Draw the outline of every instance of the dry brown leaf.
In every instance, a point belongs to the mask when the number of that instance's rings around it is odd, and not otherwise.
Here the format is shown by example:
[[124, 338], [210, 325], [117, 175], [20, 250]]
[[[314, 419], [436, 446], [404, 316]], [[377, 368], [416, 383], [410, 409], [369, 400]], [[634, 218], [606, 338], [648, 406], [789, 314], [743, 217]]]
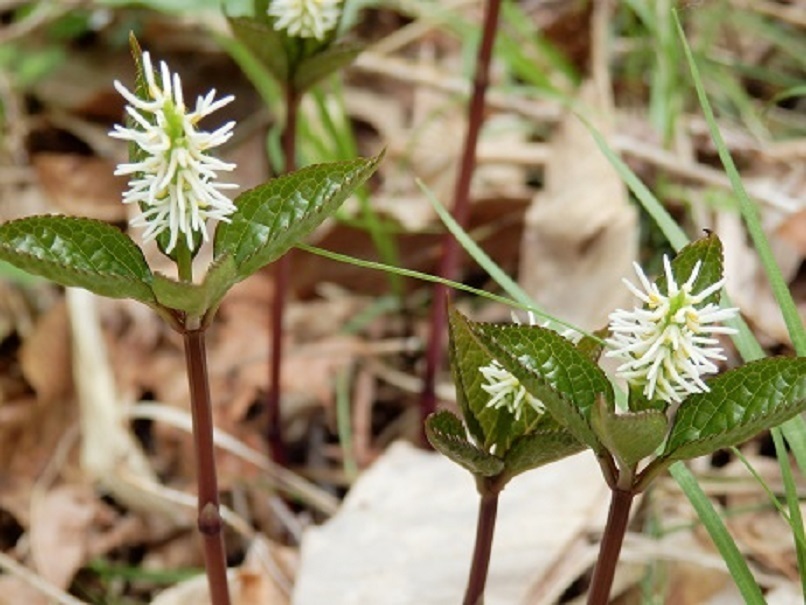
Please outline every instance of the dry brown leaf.
[[73, 484], [59, 486], [47, 492], [40, 498], [35, 498], [32, 505], [31, 525], [29, 531], [32, 559], [35, 567], [42, 577], [62, 589], [67, 587], [77, 570], [85, 564], [89, 550], [89, 541], [97, 511], [98, 502], [92, 490], [86, 486]]
[[33, 157], [32, 161], [41, 185], [55, 207], [62, 213], [113, 222], [126, 221], [127, 209], [120, 201], [126, 186], [126, 179], [113, 175], [115, 166], [111, 161], [100, 158], [74, 154], [52, 153], [39, 153]]
[[[569, 113], [560, 124], [550, 143], [551, 148], [545, 174], [546, 186], [544, 191], [536, 195], [526, 215], [521, 253], [520, 281], [526, 291], [547, 310], [586, 329], [597, 329], [606, 323], [608, 313], [628, 300], [628, 293], [621, 285], [621, 278], [631, 273], [631, 263], [637, 254], [637, 228], [635, 211], [628, 203], [625, 187], [576, 114]], [[590, 120], [605, 135], [611, 128], [612, 119], [607, 111], [608, 100], [598, 97], [594, 86], [589, 82], [582, 86], [577, 102], [597, 115]]]
[[[471, 553], [478, 499], [471, 475], [439, 454], [419, 450], [401, 441], [392, 446], [356, 481], [338, 514], [322, 526], [308, 528], [304, 536], [293, 602], [297, 605], [336, 605], [358, 603], [425, 603], [429, 605], [454, 604], [460, 601]], [[565, 459], [523, 476], [508, 486], [501, 499], [490, 571], [486, 601], [491, 605], [522, 603], [533, 578], [550, 572], [551, 565], [580, 533], [605, 514], [606, 489], [594, 460], [585, 454]]]
[[[289, 605], [290, 569], [294, 565], [289, 550], [272, 543], [258, 536], [250, 547], [243, 564], [240, 567], [228, 570], [230, 593], [234, 605]], [[206, 576], [200, 575], [168, 589], [152, 600], [151, 605], [210, 605]]]
[[12, 576], [4, 575], [0, 575], [0, 605], [52, 605], [53, 601], [48, 597], [27, 583], [20, 579]]
[[806, 257], [806, 208], [805, 208], [786, 218], [777, 229], [777, 235], [789, 244], [795, 250], [801, 258]]
[[[725, 259], [726, 288], [734, 304], [740, 308], [743, 315], [751, 324], [764, 345], [771, 345], [791, 342], [780, 308], [775, 299], [765, 272], [753, 247], [747, 243], [745, 229], [740, 218], [733, 212], [718, 212], [715, 217], [716, 230], [723, 242]], [[792, 279], [796, 273], [801, 261], [786, 241], [777, 241], [773, 238], [771, 242], [777, 262], [786, 279]], [[806, 322], [806, 308], [801, 303], [799, 311]]]
[[45, 403], [52, 403], [68, 397], [73, 387], [68, 323], [66, 307], [62, 301], [51, 307], [45, 314], [38, 319], [33, 332], [24, 342], [19, 353], [19, 357], [23, 373], [41, 401]]

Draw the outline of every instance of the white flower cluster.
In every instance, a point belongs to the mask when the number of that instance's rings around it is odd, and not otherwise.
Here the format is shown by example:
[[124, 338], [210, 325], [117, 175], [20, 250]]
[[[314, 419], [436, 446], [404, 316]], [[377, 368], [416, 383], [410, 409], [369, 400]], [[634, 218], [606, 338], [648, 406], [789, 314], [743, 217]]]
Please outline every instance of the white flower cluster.
[[[480, 387], [492, 397], [485, 406], [496, 409], [504, 408], [514, 415], [516, 422], [521, 417], [524, 403], [529, 405], [540, 414], [545, 412], [544, 404], [537, 398], [530, 394], [515, 376], [501, 366], [497, 360], [493, 360], [490, 364], [478, 368], [481, 373], [487, 382]], [[573, 341], [580, 336], [574, 331], [569, 329], [562, 332], [563, 337]], [[533, 326], [537, 323], [534, 313], [528, 310], [529, 325]], [[521, 324], [520, 319], [513, 312], [512, 317], [515, 324]], [[546, 322], [542, 327], [547, 327], [550, 322]]]
[[523, 405], [527, 404], [534, 408], [538, 413], [543, 413], [545, 409], [541, 401], [530, 394], [515, 376], [501, 366], [496, 359], [489, 364], [478, 369], [487, 382], [480, 387], [492, 397], [485, 406], [496, 409], [504, 408], [514, 415], [516, 421], [520, 419], [523, 409]]
[[172, 75], [164, 61], [160, 66], [160, 81], [158, 85], [149, 52], [142, 54], [142, 64], [147, 86], [147, 99], [139, 98], [116, 80], [114, 86], [129, 104], [125, 110], [135, 124], [129, 128], [117, 125], [109, 136], [132, 142], [144, 153], [141, 161], [120, 164], [114, 175], [132, 175], [128, 191], [124, 194], [123, 203], [139, 203], [144, 211], [130, 222], [133, 226], [146, 228], [143, 234], [144, 241], [152, 240], [168, 229], [170, 237], [166, 252], [173, 250], [181, 233], [186, 239], [188, 248], [193, 249], [194, 233], [200, 233], [205, 241], [209, 238], [206, 223], [208, 219], [226, 221], [237, 208], [221, 191], [238, 187], [233, 184], [215, 183], [216, 171], [232, 171], [236, 166], [208, 155], [207, 151], [226, 142], [233, 134], [234, 122], [230, 122], [212, 132], [197, 129], [199, 121], [232, 101], [232, 95], [214, 101], [215, 90], [197, 99], [194, 111], [188, 112], [184, 103], [181, 82], [177, 73]]
[[638, 264], [633, 264], [643, 290], [624, 280], [629, 290], [645, 304], [641, 308], [636, 307], [631, 311], [618, 309], [610, 315], [611, 337], [606, 340], [613, 349], [605, 355], [625, 359], [616, 372], [630, 383], [643, 387], [643, 394], [649, 399], [657, 398], [669, 402], [679, 402], [689, 394], [709, 391], [701, 376], [719, 371], [715, 362], [725, 358], [715, 334], [735, 334], [735, 329], [713, 325], [734, 317], [738, 313], [736, 308], [722, 309], [715, 303], [703, 304], [704, 300], [724, 286], [724, 278], [695, 294], [691, 291], [701, 269], [701, 262], [697, 263], [687, 281], [681, 286], [676, 283], [669, 258], [663, 258], [667, 286], [665, 295], [661, 293], [657, 285], [650, 282]]
[[274, 28], [279, 31], [284, 30], [289, 36], [301, 38], [314, 38], [321, 40], [337, 25], [341, 11], [341, 0], [272, 0], [268, 10], [268, 15], [275, 19]]

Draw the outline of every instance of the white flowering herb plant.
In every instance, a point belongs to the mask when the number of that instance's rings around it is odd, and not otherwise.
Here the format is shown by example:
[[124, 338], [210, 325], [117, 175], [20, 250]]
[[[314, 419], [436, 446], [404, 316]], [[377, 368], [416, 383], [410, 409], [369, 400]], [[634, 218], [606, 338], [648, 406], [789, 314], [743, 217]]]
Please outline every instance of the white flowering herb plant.
[[[112, 225], [93, 219], [52, 215], [23, 218], [0, 225], [0, 258], [19, 268], [66, 286], [84, 288], [105, 297], [136, 299], [152, 308], [183, 336], [188, 375], [198, 483], [198, 520], [212, 605], [230, 604], [214, 456], [211, 398], [206, 366], [205, 333], [224, 295], [234, 285], [280, 257], [329, 217], [376, 170], [380, 157], [316, 165], [290, 173], [243, 192], [232, 200], [225, 194], [236, 186], [217, 182], [218, 172], [229, 172], [234, 166], [215, 158], [210, 151], [228, 140], [235, 125], [230, 122], [210, 132], [202, 129], [200, 122], [233, 98], [217, 98], [214, 90], [197, 99], [192, 112], [185, 104], [180, 77], [164, 63], [158, 64], [131, 39], [137, 75], [133, 92], [116, 81], [115, 86], [127, 102], [125, 125], [116, 126], [110, 136], [129, 142], [129, 161], [120, 165], [116, 173], [130, 178], [123, 202], [139, 205], [140, 214], [130, 222], [146, 242], [155, 240], [160, 251], [176, 262], [177, 278], [152, 271], [140, 246], [128, 235]], [[202, 243], [211, 242], [213, 260], [202, 279], [194, 279], [192, 262]]]
[[[450, 322], [451, 365], [463, 420], [444, 410], [429, 417], [426, 431], [432, 446], [474, 474], [482, 499], [480, 516], [496, 514], [485, 510], [484, 503], [517, 474], [587, 448], [595, 454], [612, 494], [611, 509], [589, 595], [589, 603], [606, 603], [632, 500], [673, 463], [739, 444], [759, 432], [777, 426], [806, 409], [806, 357], [782, 357], [759, 360], [718, 374], [718, 362], [725, 359], [719, 337], [733, 332], [720, 324], [736, 315], [737, 309], [720, 307], [720, 291], [724, 282], [722, 244], [716, 235], [711, 233], [681, 249], [673, 260], [665, 259], [663, 274], [653, 282], [636, 266], [639, 286], [624, 280], [638, 301], [635, 309], [613, 311], [605, 340], [590, 334], [576, 343], [550, 329], [534, 325], [477, 323], [452, 310]], [[615, 379], [607, 376], [597, 363], [601, 354], [620, 359]], [[477, 549], [489, 553], [489, 545], [478, 544], [493, 537], [477, 535]], [[475, 555], [468, 593], [479, 572]], [[626, 381], [626, 397], [616, 397]], [[499, 397], [510, 397], [509, 404], [502, 405]]]
[[[303, 96], [311, 87], [349, 65], [362, 49], [361, 45], [340, 39], [344, 0], [254, 0], [251, 15], [229, 18], [230, 27], [241, 49], [232, 56], [239, 56], [245, 72], [273, 109], [277, 95], [267, 92], [278, 84], [281, 89], [283, 106], [280, 110], [283, 119], [270, 131], [268, 141], [269, 159], [278, 172], [291, 172], [297, 168], [298, 124]], [[269, 429], [267, 437], [274, 461], [283, 463], [287, 456], [281, 424], [281, 379], [284, 345], [283, 329], [286, 300], [289, 296], [288, 277], [291, 272], [291, 257], [283, 256], [274, 266], [274, 292], [270, 312], [271, 334], [268, 371], [270, 382], [265, 405]]]
[[363, 46], [354, 41], [340, 38], [340, 27], [343, 13], [343, 0], [256, 0], [253, 5], [253, 15], [229, 18], [230, 26], [236, 38], [246, 46], [282, 87], [296, 96], [300, 95], [322, 80], [350, 64], [362, 50]]

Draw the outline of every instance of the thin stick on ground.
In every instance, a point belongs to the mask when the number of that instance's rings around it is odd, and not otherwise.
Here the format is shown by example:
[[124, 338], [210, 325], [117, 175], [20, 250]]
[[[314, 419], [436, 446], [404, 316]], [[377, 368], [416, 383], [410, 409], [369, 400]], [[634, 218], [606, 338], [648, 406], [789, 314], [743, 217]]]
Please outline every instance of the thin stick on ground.
[[[283, 352], [283, 326], [286, 302], [288, 295], [291, 260], [289, 252], [274, 263], [274, 294], [271, 313], [271, 343], [269, 375], [269, 387], [267, 399], [268, 433], [268, 441], [272, 457], [275, 462], [283, 465], [286, 461], [286, 454], [284, 438], [281, 425], [281, 376]], [[296, 141], [297, 119], [300, 97], [293, 85], [289, 83], [286, 89], [285, 99], [286, 105], [286, 119], [281, 138], [284, 161], [284, 171], [288, 173], [296, 170]]]
[[[461, 228], [466, 228], [469, 217], [469, 197], [471, 180], [475, 167], [476, 148], [484, 112], [486, 91], [489, 83], [489, 70], [500, 11], [500, 0], [488, 0], [485, 11], [481, 44], [478, 51], [473, 87], [468, 112], [468, 125], [460, 167], [455, 186], [452, 215]], [[422, 421], [436, 409], [435, 381], [437, 373], [442, 361], [446, 329], [446, 305], [448, 298], [447, 286], [439, 284], [434, 287], [434, 298], [431, 310], [429, 339], [425, 357], [425, 369], [420, 404]], [[459, 271], [460, 252], [458, 244], [449, 232], [443, 237], [441, 258], [438, 273], [440, 277], [456, 281]], [[427, 443], [423, 433], [422, 443]]]

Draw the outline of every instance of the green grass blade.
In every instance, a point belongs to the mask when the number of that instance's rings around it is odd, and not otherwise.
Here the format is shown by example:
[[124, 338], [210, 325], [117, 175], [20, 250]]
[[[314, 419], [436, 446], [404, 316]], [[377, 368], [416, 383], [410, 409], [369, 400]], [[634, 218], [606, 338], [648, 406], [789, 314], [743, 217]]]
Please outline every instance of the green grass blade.
[[[766, 494], [771, 503], [776, 509], [788, 525], [790, 525], [794, 533], [795, 546], [799, 551], [806, 548], [806, 543], [796, 531], [796, 529], [792, 522], [791, 507], [790, 495], [787, 493], [787, 505], [790, 509], [789, 513], [784, 507], [772, 489], [764, 479], [755, 469], [750, 462], [738, 448], [732, 446], [731, 451], [740, 461], [761, 487]], [[791, 485], [795, 489], [794, 479], [791, 472], [791, 467], [788, 462], [788, 455], [784, 447], [781, 431], [777, 429], [772, 429], [773, 437], [776, 444], [776, 451], [778, 454], [778, 442], [782, 448], [779, 452], [783, 454], [782, 465], [782, 477], [786, 486], [786, 479], [784, 476], [783, 465], [788, 469], [789, 477], [792, 481]], [[795, 504], [799, 503], [796, 488], [792, 494]], [[802, 527], [802, 519], [799, 507], [795, 515], [800, 521]]]
[[721, 518], [706, 495], [701, 488], [693, 475], [683, 463], [678, 462], [672, 465], [668, 470], [684, 491], [725, 562], [741, 594], [748, 605], [765, 605], [765, 601], [760, 588], [749, 568], [746, 561], [728, 532]]
[[389, 265], [380, 262], [370, 261], [330, 251], [306, 244], [298, 243], [295, 247], [301, 250], [336, 261], [368, 269], [379, 270], [422, 281], [441, 284], [456, 290], [460, 290], [500, 303], [537, 314], [543, 314], [543, 312], [532, 304], [524, 304], [509, 298], [497, 295], [457, 282], [417, 271]]
[[775, 429], [771, 432], [780, 466], [782, 479], [784, 484], [786, 500], [789, 511], [789, 516], [787, 520], [793, 533], [795, 544], [799, 574], [801, 580], [803, 593], [806, 594], [806, 537], [797, 489], [789, 459], [780, 430]]
[[[739, 208], [765, 271], [774, 295], [785, 321], [788, 331], [796, 352], [800, 356], [806, 356], [806, 330], [785, 280], [775, 260], [770, 244], [762, 228], [759, 211], [755, 203], [749, 198], [737, 169], [719, 129], [714, 113], [704, 88], [697, 64], [688, 44], [677, 13], [673, 12], [675, 23], [701, 107], [719, 156], [739, 203]], [[791, 446], [802, 471], [806, 471], [806, 422], [799, 415], [782, 426], [785, 435]]]
[[463, 228], [458, 224], [445, 207], [421, 181], [417, 180], [418, 185], [429, 201], [443, 223], [464, 249], [490, 276], [503, 290], [524, 308], [528, 308], [536, 315], [549, 321], [549, 325], [553, 327], [560, 326], [571, 329], [601, 342], [600, 338], [588, 333], [576, 326], [553, 316], [535, 304], [529, 295], [486, 254]]
[[267, 108], [275, 112], [282, 112], [281, 102], [283, 95], [279, 86], [269, 72], [243, 43], [232, 36], [212, 32], [212, 36], [216, 42], [238, 65], [256, 89]]
[[[646, 211], [651, 216], [674, 249], [679, 250], [691, 241], [657, 198], [613, 150], [601, 134], [583, 116], [579, 116], [602, 152]], [[766, 354], [746, 323], [740, 316], [726, 323], [739, 331], [731, 338], [745, 362], [763, 358]], [[806, 471], [806, 421], [800, 416], [796, 416], [781, 426], [801, 469]], [[730, 299], [723, 289], [722, 300], [723, 306], [732, 306]]]
[[673, 248], [678, 251], [690, 242], [689, 238], [657, 198], [613, 150], [599, 131], [583, 116], [577, 113], [578, 117], [588, 130], [599, 148], [617, 172], [622, 180], [639, 201], [645, 210], [656, 223]]
[[776, 262], [768, 240], [762, 228], [758, 208], [748, 196], [734, 162], [723, 139], [702, 82], [697, 64], [692, 54], [676, 11], [674, 17], [680, 39], [690, 70], [700, 104], [721, 161], [735, 193], [738, 199], [740, 211], [766, 273], [777, 302], [781, 310], [794, 346], [798, 355], [806, 356], [806, 332], [791, 294]]

